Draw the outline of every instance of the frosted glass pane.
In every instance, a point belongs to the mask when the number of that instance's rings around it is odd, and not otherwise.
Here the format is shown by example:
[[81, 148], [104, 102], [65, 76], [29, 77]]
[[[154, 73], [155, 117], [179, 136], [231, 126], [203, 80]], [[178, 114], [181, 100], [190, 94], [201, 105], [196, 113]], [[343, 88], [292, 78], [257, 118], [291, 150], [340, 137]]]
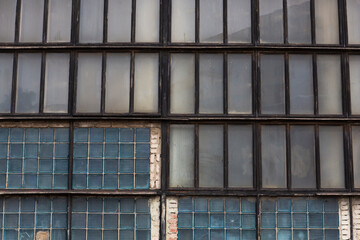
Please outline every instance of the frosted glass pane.
[[171, 16], [172, 14], [171, 27], [171, 42], [195, 42], [195, 0], [172, 0], [172, 9]]
[[6, 54], [2, 53], [1, 55], [0, 53], [0, 112], [3, 113], [10, 113], [11, 99], [12, 80], [13, 74], [13, 54]]
[[29, 54], [19, 54], [18, 57], [17, 82], [17, 88], [16, 111], [18, 113], [39, 113], [40, 84], [41, 70], [41, 54], [35, 53], [31, 53]]
[[49, 3], [48, 29], [47, 42], [70, 42], [71, 31], [72, 9], [72, 0], [50, 0]]
[[351, 44], [359, 44], [360, 42], [360, 30], [359, 26], [360, 20], [360, 0], [348, 0], [346, 1], [347, 7], [347, 14], [348, 34], [348, 42]]
[[283, 0], [259, 0], [260, 8], [260, 41], [263, 43], [283, 43]]
[[83, 53], [78, 56], [77, 88], [76, 111], [82, 113], [96, 113], [100, 112], [101, 96], [101, 90], [102, 68], [102, 54], [98, 53]]
[[224, 159], [223, 154], [223, 126], [211, 125], [203, 125], [199, 127], [199, 187], [223, 187], [223, 171], [224, 167], [223, 163]]
[[108, 113], [129, 113], [130, 89], [130, 63], [131, 59], [130, 54], [124, 53], [110, 53], [107, 54], [106, 75], [106, 83], [105, 106], [105, 111]]
[[159, 58], [158, 54], [143, 54], [135, 54], [135, 76], [134, 99], [134, 112], [145, 112], [153, 113], [158, 112], [158, 93], [159, 71]]
[[228, 57], [228, 112], [231, 114], [251, 114], [252, 110], [252, 60], [251, 55], [239, 54], [229, 54]]
[[201, 54], [200, 57], [199, 71], [200, 77], [199, 76], [200, 92], [200, 103], [199, 109], [200, 113], [223, 113], [223, 55], [219, 54]]
[[252, 125], [245, 126], [241, 126], [231, 125], [228, 128], [228, 158], [229, 180], [228, 178], [229, 187], [253, 187], [253, 148]]
[[131, 42], [131, 24], [132, 4], [132, 0], [109, 0], [108, 3], [108, 42]]
[[353, 159], [354, 179], [354, 186], [355, 188], [359, 188], [360, 186], [360, 127], [358, 126], [353, 126], [352, 129], [352, 141]]
[[170, 187], [194, 187], [194, 136], [194, 125], [171, 125], [170, 130]]
[[291, 139], [290, 137], [291, 144], [291, 178], [292, 188], [316, 188], [316, 178], [315, 155], [315, 151], [314, 126], [291, 126]]
[[20, 42], [42, 42], [43, 32], [43, 22], [44, 0], [23, 0], [22, 3], [21, 9], [20, 32]]
[[266, 114], [285, 114], [285, 89], [284, 66], [284, 55], [262, 55], [261, 58], [261, 113]]
[[350, 57], [349, 55], [349, 60], [350, 80], [351, 102], [351, 113], [354, 114], [360, 114], [360, 56], [351, 55]]
[[14, 41], [15, 29], [15, 27], [16, 5], [17, 1], [11, 0], [4, 0], [0, 1], [0, 42], [12, 42]]
[[223, 42], [223, 0], [200, 0], [200, 31], [199, 29], [200, 34], [199, 39], [200, 37], [200, 42], [211, 43], [216, 43]]
[[341, 75], [341, 61], [340, 56], [322, 55], [323, 56], [318, 56], [317, 61], [318, 83], [318, 91], [319, 113], [322, 114], [342, 114], [342, 98]]
[[44, 112], [64, 113], [68, 112], [68, 100], [69, 78], [69, 54], [50, 53], [46, 55], [46, 62], [45, 85], [44, 110]]
[[228, 12], [228, 41], [231, 43], [247, 43], [251, 42], [251, 0], [228, 0], [227, 6]]
[[320, 126], [319, 129], [320, 151], [320, 158], [321, 180], [321, 188], [345, 188], [344, 171], [344, 155], [343, 132], [343, 128], [340, 126]]
[[135, 37], [137, 42], [159, 42], [159, 27], [160, 9], [160, 5], [159, 0], [136, 0], [136, 33]]
[[289, 55], [289, 73], [290, 95], [290, 114], [314, 114], [314, 108], [313, 85], [313, 74], [312, 55]]
[[171, 113], [177, 113], [181, 114], [190, 113], [188, 114], [194, 113], [195, 105], [195, 54], [172, 54], [171, 63], [171, 87], [170, 85], [171, 93], [171, 100], [170, 98], [171, 106]]
[[262, 166], [262, 188], [286, 188], [286, 149], [285, 126], [262, 126], [261, 144]]
[[288, 20], [288, 39], [289, 43], [306, 43], [311, 44], [311, 27], [310, 4], [310, 0], [287, 0]]
[[84, 43], [94, 43], [103, 41], [103, 25], [104, 3], [102, 0], [81, 0], [80, 9], [80, 25], [79, 42]]
[[316, 44], [339, 44], [339, 30], [338, 7], [338, 0], [315, 0], [315, 18], [316, 40]]

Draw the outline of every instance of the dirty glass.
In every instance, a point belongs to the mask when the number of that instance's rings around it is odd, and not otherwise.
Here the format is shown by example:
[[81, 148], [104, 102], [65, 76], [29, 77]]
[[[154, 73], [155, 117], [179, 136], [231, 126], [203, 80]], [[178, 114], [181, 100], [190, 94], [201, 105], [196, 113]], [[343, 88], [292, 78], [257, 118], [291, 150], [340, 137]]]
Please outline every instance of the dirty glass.
[[289, 43], [302, 43], [311, 44], [311, 27], [310, 4], [310, 0], [287, 0], [288, 22], [288, 39]]
[[172, 17], [171, 22], [171, 42], [195, 42], [195, 0], [172, 0], [171, 4], [172, 6], [172, 11], [171, 13]]
[[200, 37], [199, 35], [200, 42], [209, 43], [219, 43], [223, 41], [223, 0], [200, 0]]
[[228, 13], [228, 39], [229, 43], [250, 43], [251, 41], [251, 0], [228, 0], [227, 5]]
[[159, 33], [160, 11], [160, 5], [159, 0], [137, 0], [136, 3], [136, 28], [135, 26], [136, 31], [135, 36], [136, 42], [159, 42]]
[[260, 20], [260, 43], [283, 43], [283, 0], [259, 0]]
[[44, 0], [26, 0], [22, 2], [21, 10], [20, 31], [20, 42], [42, 42], [43, 32], [44, 4]]
[[103, 41], [103, 23], [104, 5], [104, 1], [94, 0], [81, 0], [80, 7], [80, 20], [79, 43], [97, 43]]
[[108, 34], [107, 38], [108, 42], [131, 42], [131, 27], [132, 5], [132, 0], [108, 0]]
[[72, 0], [50, 0], [49, 3], [48, 29], [47, 42], [70, 42], [71, 32], [72, 9]]
[[12, 42], [14, 41], [15, 33], [15, 27], [16, 9], [16, 5], [17, 1], [11, 0], [2, 0], [0, 3], [0, 42]]
[[12, 80], [13, 74], [13, 54], [9, 54], [3, 53], [1, 54], [0, 55], [0, 112], [3, 113], [10, 113], [11, 99]]

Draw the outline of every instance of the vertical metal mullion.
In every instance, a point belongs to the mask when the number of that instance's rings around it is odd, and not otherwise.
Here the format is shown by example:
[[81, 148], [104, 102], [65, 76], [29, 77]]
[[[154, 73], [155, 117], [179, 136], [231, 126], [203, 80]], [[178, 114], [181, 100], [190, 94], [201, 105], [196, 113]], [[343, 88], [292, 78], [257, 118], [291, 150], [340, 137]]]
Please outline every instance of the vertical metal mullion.
[[14, 52], [13, 59], [13, 70], [12, 83], [11, 100], [11, 112], [13, 115], [16, 111], [16, 104], [17, 98], [16, 94], [17, 90], [17, 77], [18, 59], [18, 52]]
[[261, 203], [261, 200], [259, 195], [257, 195], [256, 198], [256, 237], [257, 235], [256, 239], [259, 240], [261, 239], [261, 230], [260, 232], [261, 224], [261, 205], [260, 207]]
[[[70, 127], [69, 131], [70, 131], [69, 137], [70, 135], [69, 144], [69, 152], [68, 179], [68, 189], [71, 190], [72, 188], [72, 182], [73, 162], [73, 157], [74, 133], [74, 123], [72, 122], [70, 122]], [[71, 240], [71, 222], [72, 202], [72, 195], [70, 194], [68, 194], [68, 207], [67, 226], [67, 239]]]
[[68, 205], [67, 210], [67, 239], [70, 240], [71, 240], [71, 221], [72, 205], [72, 196], [73, 195], [69, 194], [67, 196], [67, 201]]
[[256, 88], [257, 94], [255, 95], [256, 101], [255, 106], [256, 110], [255, 115], [257, 118], [260, 114], [261, 116], [261, 54], [258, 52], [256, 52], [256, 58], [255, 63], [257, 64], [255, 72], [256, 76], [255, 83], [256, 81]]
[[341, 78], [342, 86], [342, 99], [343, 113], [345, 117], [350, 117], [351, 115], [351, 101], [350, 82], [349, 63], [349, 58], [348, 54], [344, 53], [341, 56], [341, 74], [342, 80]]
[[195, 175], [194, 180], [194, 184], [196, 189], [199, 188], [199, 124], [195, 124], [195, 150], [194, 155], [195, 153], [195, 164], [194, 162], [195, 168], [195, 172], [194, 170]]
[[338, 13], [339, 31], [339, 44], [343, 46], [345, 46], [344, 27], [344, 17], [343, 13], [346, 12], [344, 8], [344, 6], [343, 2], [345, 2], [346, 1], [338, 0]]
[[228, 7], [227, 0], [223, 0], [223, 42], [224, 44], [228, 44], [228, 24], [227, 22], [228, 18], [227, 13], [228, 13], [227, 9]]
[[252, 188], [258, 189], [258, 168], [257, 170], [258, 164], [258, 146], [257, 125], [255, 124], [251, 124], [252, 130], [252, 149], [253, 157], [252, 161], [253, 173], [253, 184]]
[[130, 71], [130, 102], [129, 111], [130, 113], [134, 113], [134, 86], [135, 82], [134, 78], [135, 66], [135, 56], [134, 52], [131, 52], [131, 56]]
[[75, 3], [73, 11], [73, 23], [75, 27], [75, 28], [72, 32], [72, 39], [74, 44], [79, 43], [80, 27], [80, 23], [81, 19], [80, 15], [81, 5], [81, 0], [73, 0]]
[[352, 154], [352, 149], [351, 144], [352, 140], [351, 138], [352, 134], [351, 131], [351, 127], [348, 123], [347, 125], [343, 126], [344, 150], [344, 156], [345, 160], [344, 164], [345, 164], [344, 168], [345, 172], [345, 187], [349, 192], [353, 191], [354, 187], [353, 183], [353, 179]]
[[195, 44], [198, 44], [199, 43], [200, 33], [200, 3], [199, 1], [201, 0], [195, 0]]
[[256, 178], [257, 180], [257, 184], [256, 188], [258, 191], [261, 190], [262, 186], [262, 160], [261, 139], [261, 125], [259, 124], [255, 124], [256, 132], [256, 147], [257, 149], [256, 164], [257, 169], [256, 167], [257, 174]]
[[290, 129], [290, 124], [287, 124], [286, 127], [286, 159], [287, 181], [287, 189], [290, 190], [292, 185], [291, 178], [291, 142], [290, 133], [291, 127]]
[[229, 169], [228, 152], [228, 124], [226, 123], [223, 128], [224, 134], [223, 142], [224, 142], [223, 146], [224, 162], [224, 182], [224, 188], [227, 189], [228, 189], [229, 185], [228, 181]]
[[102, 55], [102, 73], [101, 90], [101, 107], [100, 111], [102, 115], [103, 114], [105, 113], [105, 103], [106, 85], [106, 69], [107, 63], [106, 52], [103, 52]]
[[353, 150], [352, 131], [352, 127], [350, 124], [348, 127], [348, 162], [349, 160], [348, 167], [349, 167], [348, 172], [350, 184], [349, 188], [351, 192], [354, 191], [355, 187], [354, 180], [354, 167], [353, 160], [354, 162], [353, 155]]
[[316, 158], [315, 156], [316, 166], [316, 188], [318, 192], [321, 188], [321, 178], [320, 173], [321, 175], [320, 166], [321, 168], [320, 161], [320, 150], [319, 145], [320, 147], [319, 140], [319, 127], [317, 124], [315, 127], [315, 152]]
[[43, 35], [42, 39], [43, 43], [46, 43], [47, 41], [48, 22], [49, 6], [49, 0], [44, 0], [44, 8], [43, 25]]
[[40, 89], [39, 106], [39, 113], [43, 113], [44, 109], [44, 98], [45, 82], [45, 78], [46, 60], [46, 52], [44, 51], [42, 52], [41, 65], [41, 70], [40, 87], [39, 85]]
[[285, 113], [286, 115], [290, 115], [290, 99], [289, 76], [289, 54], [287, 53], [285, 53], [285, 66], [284, 72], [285, 70]]
[[167, 47], [168, 43], [171, 43], [172, 23], [172, 1], [164, 1], [164, 16], [163, 25], [164, 23], [163, 30], [163, 42]]
[[170, 124], [163, 122], [162, 121], [161, 126], [162, 135], [161, 148], [161, 162], [163, 167], [161, 169], [161, 190], [164, 192], [169, 186], [169, 181], [170, 171], [169, 173], [170, 165], [169, 167], [170, 162], [169, 155], [168, 156], [169, 150], [169, 140], [170, 132], [169, 134], [170, 128]]
[[348, 28], [347, 7], [347, 1], [342, 1], [343, 3], [342, 7], [343, 5], [342, 15], [341, 13], [340, 18], [342, 18], [343, 24], [342, 23], [343, 29], [343, 38], [342, 38], [344, 42], [343, 43], [344, 46], [347, 46], [349, 44], [348, 39]]
[[73, 94], [72, 111], [72, 115], [76, 113], [76, 109], [77, 95], [77, 86], [78, 78], [77, 80], [78, 64], [78, 53], [76, 52], [73, 57], [74, 58], [73, 62], [74, 64], [73, 75], [73, 81], [72, 85], [73, 89]]
[[315, 3], [314, 1], [316, 0], [310, 0], [310, 10], [311, 26], [311, 41], [313, 45], [316, 44], [316, 31], [315, 14]]
[[15, 25], [15, 43], [18, 43], [19, 42], [20, 30], [21, 12], [21, 10], [22, 0], [17, 0], [16, 12]]
[[252, 115], [258, 116], [257, 115], [258, 111], [257, 104], [257, 95], [258, 97], [257, 90], [257, 56], [256, 52], [251, 54], [252, 74], [251, 73], [252, 81]]
[[318, 95], [318, 89], [317, 72], [317, 55], [313, 55], [312, 57], [313, 63], [313, 85], [314, 103], [314, 114], [317, 115], [319, 114], [319, 110]]
[[131, 24], [131, 43], [134, 43], [135, 41], [135, 35], [136, 19], [136, 0], [132, 0], [132, 7]]
[[223, 113], [226, 115], [228, 115], [228, 55], [226, 51], [224, 54], [223, 52], [223, 97], [224, 101], [223, 102]]
[[259, 0], [253, 0], [251, 1], [252, 7], [252, 41], [255, 46], [259, 44], [260, 40], [260, 25]]
[[[162, 99], [163, 93], [162, 89], [163, 85], [162, 83], [163, 77], [163, 69], [164, 69], [163, 65], [164, 51], [161, 51], [158, 55], [158, 91], [157, 96], [158, 94], [158, 101], [157, 106], [158, 104], [157, 113], [163, 114], [162, 109]], [[166, 66], [166, 63], [165, 64]]]
[[160, 8], [159, 7], [159, 12], [160, 16], [158, 20], [159, 25], [159, 43], [161, 43], [163, 45], [167, 45], [166, 37], [163, 36], [166, 36], [167, 30], [164, 31], [164, 29], [167, 29], [167, 9], [164, 8], [168, 6], [166, 5], [168, 4], [164, 3], [168, 1], [160, 0], [159, 0]]
[[200, 104], [199, 102], [200, 100], [199, 95], [200, 90], [199, 75], [199, 63], [200, 59], [199, 54], [197, 51], [195, 54], [195, 114], [198, 115], [199, 113], [199, 108]]
[[353, 223], [354, 225], [353, 220], [353, 204], [352, 199], [354, 198], [350, 197], [349, 198], [349, 202], [350, 210], [349, 208], [350, 215], [349, 213], [350, 217], [349, 215], [350, 221], [349, 219], [350, 225], [350, 239], [354, 239], [353, 236]]
[[108, 29], [108, 0], [104, 0], [104, 7], [103, 24], [103, 43], [107, 43]]
[[75, 59], [76, 55], [74, 51], [72, 51], [71, 53], [70, 51], [69, 68], [69, 77], [68, 96], [68, 113], [71, 115], [73, 115], [73, 109], [75, 99], [74, 96], [75, 91], [74, 90], [75, 74], [75, 63], [77, 62]]
[[284, 39], [284, 43], [286, 44], [290, 43], [288, 41], [288, 17], [287, 4], [287, 0], [283, 0], [283, 26], [284, 30], [283, 28], [284, 37], [283, 35]]
[[161, 73], [159, 89], [159, 111], [163, 117], [169, 116], [168, 115], [170, 111], [170, 108], [168, 103], [170, 102], [170, 96], [169, 98], [167, 97], [171, 95], [169, 90], [170, 86], [169, 82], [171, 78], [170, 77], [170, 73], [169, 68], [171, 63], [170, 62], [170, 58], [168, 52], [163, 51], [161, 54], [160, 65]]

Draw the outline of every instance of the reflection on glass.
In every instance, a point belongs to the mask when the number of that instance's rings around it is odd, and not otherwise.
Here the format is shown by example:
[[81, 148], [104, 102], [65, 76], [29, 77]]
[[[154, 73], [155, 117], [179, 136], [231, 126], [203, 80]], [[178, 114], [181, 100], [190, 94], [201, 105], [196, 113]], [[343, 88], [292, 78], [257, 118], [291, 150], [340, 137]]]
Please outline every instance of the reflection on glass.
[[315, 19], [316, 41], [317, 44], [339, 44], [339, 30], [338, 7], [338, 0], [315, 0]]
[[283, 43], [283, 0], [259, 0], [260, 8], [260, 41], [263, 43]]
[[311, 28], [310, 5], [310, 0], [287, 0], [288, 20], [288, 39], [289, 43], [306, 43], [311, 44]]
[[284, 59], [284, 55], [262, 55], [261, 58], [261, 113], [266, 114], [285, 114], [285, 94]]
[[247, 43], [251, 42], [251, 0], [228, 0], [227, 4], [228, 14], [228, 41], [231, 43]]
[[290, 95], [290, 110], [291, 114], [314, 114], [313, 89], [313, 82], [312, 59], [312, 55], [289, 55], [289, 73]]
[[199, 29], [200, 34], [199, 39], [200, 37], [200, 42], [209, 43], [219, 43], [223, 41], [223, 0], [200, 0], [200, 31]]
[[292, 188], [316, 188], [316, 178], [315, 155], [315, 151], [314, 126], [291, 126], [291, 135], [290, 139], [291, 145], [291, 179]]
[[170, 187], [194, 187], [194, 145], [194, 125], [171, 125], [170, 130]]
[[286, 188], [286, 149], [285, 126], [262, 126], [261, 145], [262, 167], [262, 188]]
[[194, 113], [195, 105], [195, 58], [194, 54], [172, 54], [171, 63], [171, 84], [170, 88], [171, 90], [170, 97], [171, 109], [171, 113], [176, 113], [183, 114], [187, 113], [189, 114]]
[[14, 41], [15, 31], [15, 23], [16, 9], [16, 5], [17, 1], [11, 0], [2, 0], [0, 3], [0, 42], [12, 42]]
[[18, 54], [17, 84], [16, 113], [39, 113], [40, 84], [41, 70], [41, 54], [35, 53]]
[[160, 5], [159, 0], [137, 0], [136, 3], [136, 35], [135, 33], [136, 42], [159, 42], [159, 27]]
[[98, 53], [81, 53], [78, 57], [77, 87], [76, 111], [82, 113], [96, 113], [100, 112], [101, 94], [102, 65], [102, 54]]
[[200, 113], [223, 113], [223, 55], [219, 54], [201, 54], [200, 57], [199, 71], [200, 77], [199, 76], [200, 92], [199, 109]]
[[353, 159], [354, 179], [354, 187], [356, 188], [360, 188], [360, 127], [358, 126], [353, 126], [352, 129], [352, 141]]
[[97, 0], [81, 0], [80, 9], [80, 25], [79, 42], [84, 43], [94, 43], [103, 41], [103, 22], [104, 6], [104, 2]]
[[26, 0], [22, 1], [21, 12], [21, 17], [20, 24], [21, 22], [20, 31], [20, 42], [41, 42], [43, 34], [43, 22], [44, 0]]
[[253, 187], [253, 153], [252, 126], [230, 125], [228, 128], [228, 164], [229, 174], [228, 179], [229, 187], [246, 187], [250, 188]]
[[341, 61], [340, 56], [332, 55], [320, 55], [317, 59], [318, 86], [319, 114], [342, 114], [342, 98], [341, 75]]
[[346, 1], [347, 9], [347, 14], [348, 34], [348, 42], [351, 44], [359, 44], [360, 42], [360, 29], [358, 26], [360, 22], [360, 0], [348, 0]]
[[351, 113], [354, 114], [359, 115], [360, 113], [360, 56], [355, 55], [351, 55], [350, 57], [349, 55], [349, 60], [350, 80], [351, 102]]
[[343, 132], [343, 127], [339, 126], [320, 126], [319, 129], [320, 151], [320, 160], [321, 182], [321, 188], [345, 188], [344, 165], [344, 155]]
[[45, 85], [44, 108], [44, 112], [59, 113], [66, 113], [68, 110], [68, 96], [69, 74], [69, 54], [55, 53], [50, 53], [46, 55]]
[[199, 127], [199, 187], [223, 187], [223, 163], [224, 159], [223, 154], [223, 126], [211, 125], [203, 125]]
[[130, 62], [131, 58], [129, 53], [107, 53], [106, 74], [106, 82], [105, 105], [105, 112], [110, 113], [129, 113], [130, 89]]
[[[0, 56], [0, 113], [10, 113], [11, 99], [12, 80], [13, 74], [13, 54], [9, 54], [1, 53]], [[1, 2], [0, 5], [1, 7]]]
[[137, 112], [151, 113], [158, 112], [158, 93], [159, 71], [159, 58], [158, 54], [147, 53], [135, 54], [135, 62], [134, 99], [134, 111]]
[[252, 110], [252, 68], [251, 55], [239, 54], [229, 54], [228, 57], [228, 112], [231, 114], [251, 114]]
[[171, 22], [171, 42], [195, 42], [195, 0], [172, 0], [171, 4], [172, 6], [172, 11], [171, 13], [172, 17]]
[[131, 42], [131, 22], [132, 4], [132, 0], [108, 0], [108, 34], [107, 38], [108, 42]]
[[70, 40], [71, 30], [72, 0], [50, 0], [49, 3], [48, 29], [47, 42], [69, 42]]

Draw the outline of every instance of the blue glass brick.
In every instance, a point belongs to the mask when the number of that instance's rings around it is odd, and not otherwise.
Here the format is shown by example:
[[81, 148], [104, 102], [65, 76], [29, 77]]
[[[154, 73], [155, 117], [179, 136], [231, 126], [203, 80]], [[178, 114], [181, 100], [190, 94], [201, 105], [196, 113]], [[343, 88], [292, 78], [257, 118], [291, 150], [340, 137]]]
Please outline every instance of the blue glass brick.
[[56, 144], [55, 147], [55, 157], [58, 158], [68, 158], [69, 156], [69, 144]]
[[281, 198], [277, 200], [277, 211], [280, 212], [291, 212], [291, 199], [285, 198]]
[[338, 213], [325, 213], [324, 216], [324, 227], [327, 228], [338, 228], [339, 226], [339, 218]]
[[215, 230], [211, 229], [210, 232], [210, 240], [215, 240], [224, 239], [225, 235], [225, 234], [224, 230]]
[[53, 214], [52, 219], [52, 227], [55, 228], [66, 228], [67, 226], [67, 214], [63, 213], [65, 214]]
[[35, 174], [24, 174], [23, 177], [23, 188], [32, 189], [36, 189], [37, 187], [37, 175]]
[[132, 144], [121, 144], [120, 147], [120, 157], [123, 158], [133, 158], [134, 156], [134, 145]]
[[224, 214], [220, 213], [211, 213], [210, 216], [210, 227], [213, 228], [223, 228], [224, 226]]
[[194, 232], [194, 239], [209, 239], [209, 230], [207, 229], [195, 229]]
[[40, 141], [43, 142], [53, 142], [54, 140], [54, 129], [50, 128], [41, 128], [40, 131]]
[[150, 211], [149, 203], [148, 199], [137, 199], [136, 202], [136, 212], [139, 213], [149, 213]]
[[107, 213], [117, 213], [119, 209], [119, 204], [118, 199], [114, 198], [104, 198], [104, 212]]
[[19, 199], [17, 198], [5, 198], [5, 212], [8, 213], [15, 213], [19, 212]]
[[39, 140], [39, 129], [37, 128], [29, 128], [25, 129], [25, 141], [28, 142], [38, 142]]
[[280, 240], [292, 240], [292, 234], [291, 230], [284, 229], [280, 229], [278, 230], [277, 239]]
[[86, 144], [74, 144], [74, 157], [82, 158], [86, 158], [88, 155], [88, 145]]
[[9, 134], [9, 129], [7, 128], [0, 128], [0, 142], [4, 142], [6, 143], [8, 142]]
[[102, 212], [103, 206], [103, 200], [100, 198], [89, 198], [88, 201], [88, 212], [92, 213], [101, 212]]
[[68, 160], [55, 159], [54, 172], [57, 173], [66, 173], [67, 175], [68, 171], [68, 167], [69, 163]]
[[256, 231], [254, 230], [242, 230], [242, 240], [255, 240], [256, 238]]
[[105, 147], [105, 152], [104, 154], [105, 158], [117, 158], [119, 155], [119, 145], [117, 144], [106, 144]]
[[276, 221], [275, 214], [269, 213], [262, 213], [261, 216], [261, 228], [275, 228], [276, 226]]
[[53, 160], [51, 159], [40, 159], [39, 162], [39, 172], [42, 173], [52, 173], [53, 171]]
[[105, 142], [111, 142], [115, 143], [119, 142], [119, 129], [117, 128], [106, 128], [105, 131]]
[[72, 211], [75, 212], [86, 212], [87, 204], [86, 198], [80, 198], [74, 197], [72, 200]]
[[42, 197], [37, 199], [37, 212], [40, 213], [46, 213], [51, 211], [51, 200], [48, 198]]
[[298, 199], [294, 199], [292, 204], [293, 212], [307, 212], [307, 200], [302, 198]]
[[338, 204], [337, 199], [333, 198], [329, 198], [331, 199], [325, 199], [324, 202], [324, 211], [327, 212], [338, 212]]
[[18, 216], [17, 214], [5, 214], [4, 217], [4, 228], [18, 228], [19, 221]]
[[323, 236], [324, 238], [323, 230], [309, 230], [309, 240], [317, 240], [321, 239], [320, 240], [324, 239]]
[[41, 189], [51, 189], [52, 187], [52, 175], [50, 174], [40, 174], [38, 177], [38, 187]]
[[319, 212], [319, 213], [323, 212], [323, 203], [322, 199], [309, 199], [308, 204], [309, 212]]
[[242, 228], [245, 229], [254, 229], [256, 225], [256, 218], [254, 214], [244, 214], [240, 217], [242, 217]]
[[139, 158], [149, 158], [150, 156], [150, 144], [136, 144], [136, 157]]
[[148, 159], [137, 159], [135, 162], [135, 172], [138, 173], [150, 173], [150, 160]]
[[50, 228], [50, 226], [51, 214], [39, 214], [39, 212], [36, 216], [36, 227], [39, 228]]
[[192, 213], [179, 213], [178, 216], [178, 228], [192, 228], [193, 224], [193, 220], [192, 217], [193, 217]]
[[9, 155], [10, 158], [21, 158], [23, 155], [23, 144], [10, 144], [9, 149], [10, 150]]
[[150, 234], [151, 232], [148, 230], [137, 230], [136, 233], [136, 240], [149, 240], [151, 239]]
[[186, 229], [179, 229], [178, 232], [178, 239], [193, 239], [193, 232], [190, 228], [190, 230]]
[[135, 177], [135, 188], [138, 189], [148, 189], [150, 186], [150, 174], [136, 174]]
[[133, 129], [123, 128], [121, 129], [120, 130], [120, 141], [123, 142], [134, 142], [134, 131]]
[[137, 129], [136, 130], [136, 142], [149, 142], [150, 140], [150, 129], [148, 128], [139, 128]]
[[238, 230], [227, 230], [226, 233], [226, 240], [240, 240], [240, 231]]
[[103, 171], [103, 160], [101, 159], [89, 159], [89, 173], [102, 173]]
[[262, 229], [261, 232], [261, 240], [272, 240], [276, 239], [276, 230]]
[[52, 231], [52, 235], [51, 240], [62, 240], [66, 239], [67, 234], [66, 230], [62, 230], [54, 229]]
[[32, 229], [28, 230], [30, 229], [26, 230], [21, 230], [19, 231], [20, 237], [21, 240], [30, 240], [35, 239], [34, 236], [34, 230]]
[[92, 229], [96, 228], [97, 229], [102, 228], [102, 214], [89, 214], [88, 217], [88, 228], [94, 228]]
[[133, 213], [135, 208], [135, 203], [134, 199], [130, 198], [123, 198], [121, 199], [120, 200], [120, 212], [123, 213]]
[[289, 213], [278, 213], [277, 216], [277, 227], [280, 228], [290, 228], [291, 226], [291, 214]]
[[339, 239], [339, 231], [336, 229], [325, 229], [325, 240], [332, 240]]
[[67, 199], [62, 197], [58, 197], [60, 198], [54, 198], [53, 201], [53, 211], [54, 213], [63, 212], [67, 212]]
[[90, 131], [90, 142], [103, 142], [104, 140], [104, 129], [102, 128], [91, 128]]
[[68, 178], [67, 174], [55, 174], [54, 177], [54, 187], [52, 188], [57, 189], [67, 189], [68, 187]]
[[92, 158], [102, 158], [103, 156], [103, 144], [90, 144], [89, 149], [89, 157]]
[[70, 136], [69, 129], [67, 128], [55, 128], [55, 142], [69, 142]]
[[117, 229], [118, 225], [118, 215], [114, 214], [105, 214], [104, 217], [104, 226], [102, 226], [106, 229]]
[[225, 201], [225, 206], [226, 212], [240, 212], [240, 204], [239, 199], [235, 198], [227, 198]]
[[226, 214], [226, 228], [240, 228], [241, 225], [240, 220], [240, 214], [239, 214], [233, 213], [235, 214]]
[[121, 214], [120, 217], [120, 228], [123, 229], [134, 229], [134, 223], [135, 219], [133, 214]]
[[118, 164], [118, 160], [116, 159], [104, 159], [104, 173], [118, 173], [118, 168], [119, 170]]
[[40, 158], [52, 158], [53, 156], [53, 151], [54, 149], [53, 144], [40, 144], [40, 149], [39, 154]]
[[21, 173], [22, 171], [22, 160], [20, 159], [9, 159], [8, 164], [8, 172], [11, 173]]
[[0, 159], [0, 173], [6, 173], [7, 169], [7, 160], [5, 159]]
[[86, 214], [84, 213], [81, 214], [75, 213], [72, 214], [71, 227], [74, 228], [85, 228], [86, 226]]
[[25, 152], [24, 157], [29, 158], [33, 158], [38, 157], [38, 144], [25, 144]]
[[76, 189], [86, 189], [87, 185], [87, 176], [84, 174], [73, 174], [73, 188]]
[[0, 174], [0, 188], [6, 188], [6, 174]]
[[87, 240], [98, 240], [102, 238], [102, 231], [100, 230], [88, 230]]
[[22, 128], [11, 128], [10, 131], [10, 142], [23, 142], [24, 140], [24, 129]]
[[194, 226], [197, 228], [208, 228], [209, 224], [208, 225], [209, 221], [209, 217], [208, 213], [195, 213], [194, 216]]
[[276, 200], [272, 199], [265, 199], [261, 201], [261, 212], [275, 212], [276, 210]]
[[74, 159], [73, 164], [73, 172], [76, 173], [87, 173], [87, 159]]
[[35, 173], [35, 175], [38, 171], [38, 160], [36, 159], [24, 159], [24, 163], [23, 170], [24, 173]]
[[133, 175], [127, 174], [121, 174], [119, 177], [119, 188], [122, 189], [130, 189], [134, 187], [134, 182]]
[[104, 230], [103, 233], [103, 239], [115, 239], [117, 240], [117, 236], [118, 234], [117, 230]]
[[307, 226], [307, 214], [303, 213], [294, 213], [293, 216], [293, 228], [306, 228]]
[[31, 197], [26, 197], [21, 199], [21, 212], [24, 213], [31, 213], [35, 211], [35, 198]]
[[86, 230], [71, 230], [71, 239], [82, 240], [86, 240]]
[[34, 228], [34, 214], [21, 214], [20, 217], [20, 228]]
[[134, 231], [132, 230], [120, 230], [119, 233], [119, 240], [121, 239], [132, 240], [134, 239]]
[[150, 214], [137, 214], [136, 219], [136, 228], [139, 229], [150, 229], [151, 227], [151, 219]]
[[7, 158], [7, 153], [8, 145], [6, 144], [0, 144], [0, 158]]
[[220, 199], [216, 198], [214, 199], [210, 199], [209, 204], [210, 208], [210, 212], [224, 212], [224, 200], [219, 198]]
[[74, 142], [88, 142], [88, 128], [75, 128], [74, 131]]
[[17, 189], [21, 188], [22, 178], [23, 177], [19, 174], [10, 174], [9, 176], [8, 174], [8, 178], [7, 187], [10, 188], [15, 188], [13, 189], [17, 188]]
[[208, 212], [208, 200], [203, 198], [195, 198], [194, 201], [194, 208], [195, 212]]
[[120, 173], [133, 173], [134, 171], [134, 160], [128, 159], [121, 159], [120, 162]]
[[104, 177], [104, 189], [117, 189], [118, 187], [118, 175], [116, 174], [105, 174]]
[[322, 228], [323, 226], [323, 214], [321, 213], [309, 213], [309, 228]]
[[180, 198], [178, 202], [178, 211], [181, 212], [192, 212], [193, 210], [193, 205], [192, 198]]
[[296, 240], [306, 240], [308, 239], [307, 232], [306, 230], [293, 230], [293, 239]]

